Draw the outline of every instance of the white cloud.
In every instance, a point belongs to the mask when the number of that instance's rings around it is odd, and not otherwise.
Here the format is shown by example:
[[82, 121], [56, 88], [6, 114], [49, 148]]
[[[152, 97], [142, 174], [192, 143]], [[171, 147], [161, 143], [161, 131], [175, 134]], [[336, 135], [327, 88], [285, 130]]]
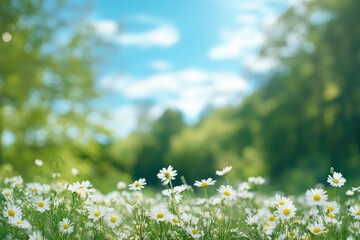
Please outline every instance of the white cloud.
[[211, 59], [215, 60], [234, 59], [239, 57], [247, 52], [252, 49], [259, 47], [264, 41], [264, 37], [262, 33], [251, 28], [242, 28], [237, 30], [231, 31], [227, 30], [222, 33], [222, 43], [214, 47], [209, 51], [208, 56]]
[[235, 8], [237, 9], [238, 13], [235, 20], [236, 27], [229, 29], [222, 30], [220, 36], [220, 40], [218, 44], [209, 49], [208, 53], [208, 57], [213, 60], [227, 60], [239, 58], [240, 59], [244, 59], [255, 54], [256, 50], [265, 42], [264, 34], [264, 30], [275, 22], [275, 18], [278, 14], [276, 9], [272, 6], [275, 2], [271, 1], [263, 1], [245, 0], [239, 2]]
[[226, 72], [209, 72], [191, 68], [180, 71], [162, 72], [143, 78], [137, 78], [128, 75], [116, 76], [109, 76], [102, 79], [101, 84], [102, 88], [106, 90], [116, 91], [124, 97], [130, 100], [142, 100], [151, 99], [158, 106], [175, 108], [183, 112], [188, 120], [194, 122], [199, 116], [206, 106], [212, 105], [218, 107], [240, 102], [240, 95], [248, 91], [248, 83], [242, 78], [234, 73]]
[[267, 58], [255, 56], [251, 56], [245, 60], [245, 66], [250, 70], [254, 72], [263, 73], [268, 71], [272, 69], [277, 66], [277, 62], [275, 59], [271, 58]]
[[149, 63], [151, 64], [149, 64], [151, 68], [157, 71], [162, 71], [171, 69], [172, 65], [168, 62], [163, 60], [155, 60], [153, 61]]
[[141, 32], [130, 32], [124, 31], [122, 32], [118, 31], [118, 23], [112, 20], [98, 20], [93, 22], [94, 29], [101, 37], [109, 41], [117, 43], [126, 46], [133, 46], [146, 48], [153, 47], [161, 47], [165, 48], [170, 47], [176, 44], [180, 39], [180, 34], [176, 28], [172, 25], [166, 22], [147, 16], [143, 15], [139, 15], [131, 18], [129, 25], [131, 25], [131, 21], [135, 21], [138, 23], [147, 24], [152, 26], [149, 30]]

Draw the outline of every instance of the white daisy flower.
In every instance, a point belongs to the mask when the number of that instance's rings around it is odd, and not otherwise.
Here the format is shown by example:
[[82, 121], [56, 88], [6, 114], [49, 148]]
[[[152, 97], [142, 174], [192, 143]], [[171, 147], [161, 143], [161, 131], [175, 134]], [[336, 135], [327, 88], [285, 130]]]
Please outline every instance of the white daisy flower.
[[325, 204], [328, 198], [327, 194], [326, 196], [326, 191], [322, 189], [314, 188], [316, 189], [313, 189], [307, 190], [306, 195], [306, 199], [309, 205], [316, 205], [320, 206]]
[[114, 228], [120, 225], [121, 217], [117, 214], [113, 213], [109, 213], [105, 215], [105, 221], [110, 228]]
[[296, 208], [292, 203], [288, 203], [290, 204], [280, 205], [279, 204], [277, 211], [278, 215], [281, 220], [288, 220], [294, 217], [297, 209]]
[[170, 165], [167, 169], [163, 167], [157, 175], [158, 178], [162, 181], [164, 185], [168, 184], [171, 180], [174, 180], [176, 175], [177, 175], [177, 171], [172, 169], [174, 168]]
[[92, 206], [88, 208], [88, 218], [96, 221], [98, 220], [107, 214], [108, 210], [108, 208], [103, 206]]
[[30, 223], [26, 220], [21, 219], [21, 217], [16, 217], [18, 218], [11, 219], [10, 224], [11, 224], [19, 228], [24, 229], [30, 229], [31, 227]]
[[122, 190], [126, 188], [127, 186], [125, 182], [119, 181], [117, 184], [117, 188], [120, 190]]
[[333, 213], [335, 214], [339, 213], [340, 208], [339, 203], [338, 203], [335, 201], [329, 201], [331, 202], [327, 202], [325, 205], [325, 212], [329, 213]]
[[17, 219], [22, 217], [22, 213], [21, 209], [17, 206], [13, 204], [9, 203], [6, 204], [8, 205], [4, 208], [3, 212], [3, 216], [8, 218], [9, 220], [13, 219]]
[[196, 239], [201, 238], [204, 234], [204, 232], [195, 227], [187, 227], [186, 230], [191, 236], [192, 238]]
[[341, 175], [343, 174], [335, 172], [334, 171], [333, 176], [329, 175], [327, 181], [327, 182], [331, 184], [331, 186], [336, 187], [340, 187], [344, 185], [346, 181], [346, 179]]
[[73, 168], [72, 167], [71, 172], [73, 176], [77, 176], [81, 173], [80, 172], [77, 168]]
[[181, 184], [183, 185], [176, 186], [174, 187], [174, 191], [180, 193], [184, 192], [185, 190], [189, 189], [189, 186], [185, 184]]
[[215, 174], [219, 176], [221, 176], [226, 175], [229, 171], [230, 173], [230, 171], [232, 168], [232, 166], [229, 166], [225, 167], [225, 168], [221, 170], [217, 170]]
[[323, 223], [321, 222], [314, 222], [314, 223], [309, 225], [308, 228], [311, 232], [312, 233], [316, 235], [319, 235], [326, 232], [326, 229]]
[[206, 180], [204, 179], [200, 181], [195, 181], [195, 184], [193, 184], [197, 187], [200, 187], [205, 188], [209, 186], [210, 185], [214, 185], [216, 182], [216, 180], [211, 179], [213, 178], [209, 178]]
[[69, 219], [67, 218], [63, 218], [59, 223], [59, 231], [63, 234], [69, 234], [73, 232], [74, 228], [71, 223]]
[[42, 236], [42, 233], [41, 232], [37, 230], [38, 231], [35, 231], [30, 234], [29, 235], [29, 240], [46, 240], [46, 238]]
[[23, 183], [23, 180], [21, 176], [15, 176], [13, 177], [7, 178], [3, 181], [7, 184], [11, 184], [9, 185], [14, 188], [17, 187], [21, 187]]
[[169, 211], [163, 206], [155, 206], [148, 214], [149, 217], [157, 221], [166, 221], [170, 219], [171, 215]]
[[146, 185], [146, 181], [145, 178], [140, 178], [140, 179], [129, 185], [129, 189], [132, 190], [140, 190], [145, 187], [143, 186]]
[[352, 222], [349, 227], [349, 229], [352, 233], [360, 236], [360, 222], [358, 221], [356, 222]]
[[360, 220], [360, 207], [359, 205], [355, 205], [355, 206], [350, 207], [349, 212], [350, 210], [350, 214], [357, 220]]
[[277, 206], [283, 205], [292, 204], [292, 201], [288, 198], [284, 196], [282, 196], [278, 194], [276, 194], [275, 197], [275, 201], [274, 201], [270, 204]]
[[35, 198], [34, 196], [34, 205], [37, 211], [42, 212], [43, 212], [50, 209], [50, 202], [49, 198], [43, 199], [44, 198], [40, 196], [36, 196]]
[[236, 197], [236, 193], [235, 190], [230, 186], [228, 185], [224, 186], [226, 185], [221, 185], [218, 189], [217, 191], [219, 192], [223, 199], [234, 199]]

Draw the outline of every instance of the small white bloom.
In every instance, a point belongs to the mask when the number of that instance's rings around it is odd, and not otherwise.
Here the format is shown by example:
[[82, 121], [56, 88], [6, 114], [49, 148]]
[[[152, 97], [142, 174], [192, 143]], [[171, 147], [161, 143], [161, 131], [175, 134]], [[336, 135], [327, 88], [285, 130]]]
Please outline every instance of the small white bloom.
[[22, 213], [21, 209], [17, 206], [13, 204], [9, 203], [7, 203], [7, 205], [3, 211], [3, 216], [8, 218], [9, 220], [17, 218], [15, 219], [17, 219], [22, 217]]
[[283, 205], [279, 205], [278, 208], [277, 212], [280, 219], [284, 220], [288, 220], [294, 217], [297, 209], [296, 208], [292, 203], [290, 203]]
[[45, 211], [50, 209], [50, 202], [49, 198], [43, 199], [44, 198], [40, 196], [36, 196], [35, 198], [34, 196], [34, 205], [37, 211], [41, 212], [45, 212]]
[[71, 223], [69, 219], [67, 218], [63, 218], [62, 221], [59, 222], [59, 231], [63, 234], [68, 234], [72, 233], [74, 228]]
[[46, 240], [46, 238], [41, 235], [43, 234], [39, 231], [36, 231], [32, 232], [29, 236], [29, 240]]
[[232, 168], [232, 166], [228, 166], [223, 169], [219, 171], [220, 170], [216, 171], [216, 173], [215, 174], [219, 176], [221, 176], [226, 175], [229, 171], [230, 173], [230, 171]]
[[360, 207], [359, 205], [355, 205], [355, 206], [350, 207], [349, 212], [350, 210], [350, 214], [357, 220], [360, 220]]
[[195, 227], [187, 227], [186, 230], [191, 236], [192, 238], [196, 239], [201, 238], [204, 234], [204, 232]]
[[248, 182], [253, 184], [256, 185], [263, 185], [265, 183], [265, 179], [262, 177], [249, 177], [248, 180]]
[[140, 178], [140, 179], [129, 185], [129, 189], [132, 190], [140, 190], [145, 187], [143, 186], [146, 185], [146, 181], [145, 178]]
[[96, 221], [98, 220], [107, 214], [108, 210], [108, 208], [103, 206], [92, 206], [88, 208], [88, 218]]
[[113, 213], [109, 213], [105, 215], [105, 220], [107, 224], [110, 228], [114, 228], [120, 225], [121, 217], [117, 214]]
[[217, 191], [219, 192], [223, 199], [234, 199], [236, 197], [236, 193], [235, 190], [230, 186], [228, 185], [224, 186], [226, 185], [221, 185], [218, 189]]
[[346, 181], [346, 179], [341, 175], [343, 174], [335, 172], [334, 171], [333, 176], [329, 175], [327, 181], [327, 182], [331, 184], [331, 186], [336, 187], [340, 187], [344, 185]]
[[36, 159], [35, 161], [35, 165], [39, 166], [39, 167], [43, 165], [43, 161], [39, 159]]
[[326, 232], [326, 229], [323, 223], [321, 222], [314, 222], [314, 223], [309, 225], [308, 228], [313, 234], [318, 235], [319, 235]]
[[170, 219], [171, 215], [169, 211], [163, 206], [157, 206], [153, 208], [152, 209], [149, 213], [148, 212], [149, 217], [157, 221], [166, 221]]
[[176, 175], [177, 175], [177, 171], [172, 169], [174, 168], [170, 165], [167, 169], [163, 167], [157, 175], [158, 178], [162, 181], [164, 185], [168, 184], [171, 180], [174, 180]]
[[326, 191], [322, 189], [314, 188], [316, 189], [313, 189], [307, 190], [306, 195], [306, 199], [308, 203], [309, 204], [313, 206], [314, 205], [322, 206], [323, 205], [326, 203], [328, 196], [326, 195]]
[[71, 171], [72, 175], [75, 176], [79, 175], [80, 172], [79, 171], [77, 168], [72, 168]]
[[21, 217], [18, 217], [11, 219], [10, 224], [11, 224], [19, 228], [26, 229], [30, 229], [31, 227], [30, 223], [26, 220], [21, 219]]
[[214, 185], [216, 182], [216, 180], [214, 180], [211, 178], [206, 179], [208, 180], [204, 179], [200, 181], [195, 181], [195, 184], [193, 184], [197, 187], [200, 187], [205, 188], [209, 186], [210, 185]]
[[126, 188], [127, 186], [125, 182], [119, 181], [117, 184], [117, 188], [120, 190], [122, 190]]

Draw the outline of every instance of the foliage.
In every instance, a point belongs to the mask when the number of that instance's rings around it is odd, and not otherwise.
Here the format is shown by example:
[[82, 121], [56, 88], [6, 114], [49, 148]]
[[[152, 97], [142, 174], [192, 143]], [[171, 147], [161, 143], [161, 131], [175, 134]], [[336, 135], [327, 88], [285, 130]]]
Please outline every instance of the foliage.
[[[7, 239], [163, 239], [280, 239], [284, 240], [299, 239], [357, 239], [360, 235], [360, 204], [360, 187], [349, 189], [347, 195], [336, 193], [336, 188], [340, 188], [347, 182], [341, 174], [333, 171], [328, 177], [328, 181], [333, 188], [328, 192], [321, 188], [314, 188], [299, 196], [288, 197], [277, 194], [270, 196], [262, 194], [264, 179], [260, 177], [252, 177], [233, 188], [228, 181], [227, 185], [219, 185], [216, 180], [210, 178], [195, 182], [194, 186], [198, 187], [199, 191], [195, 191], [190, 185], [172, 186], [178, 172], [170, 166], [159, 171], [158, 178], [165, 184], [162, 193], [142, 193], [146, 188], [146, 179], [142, 178], [129, 185], [129, 190], [126, 189], [126, 183], [120, 182], [119, 189], [104, 195], [94, 188], [89, 181], [76, 181], [70, 184], [61, 178], [49, 179], [40, 178], [38, 182], [25, 183], [19, 175], [0, 179], [0, 205], [2, 210], [0, 218], [0, 239]], [[219, 179], [226, 178], [232, 167], [228, 167], [220, 171], [215, 171]], [[217, 188], [217, 193], [209, 195], [206, 191], [211, 188]]]

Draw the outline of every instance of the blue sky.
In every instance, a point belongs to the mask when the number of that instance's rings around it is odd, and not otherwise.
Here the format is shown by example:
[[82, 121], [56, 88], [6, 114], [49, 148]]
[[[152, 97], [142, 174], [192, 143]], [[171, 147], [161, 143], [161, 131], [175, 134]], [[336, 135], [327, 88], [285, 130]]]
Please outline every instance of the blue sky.
[[244, 96], [253, 90], [248, 72], [265, 73], [270, 69], [276, 67], [276, 62], [272, 59], [264, 59], [257, 57], [257, 52], [262, 44], [266, 42], [264, 30], [274, 24], [276, 18], [293, 2], [278, 0], [176, 0], [95, 0], [91, 21], [100, 37], [114, 46], [112, 50], [107, 52], [106, 60], [101, 66], [97, 81], [98, 86], [104, 95], [93, 104], [98, 110], [105, 111], [109, 117], [105, 120], [95, 113], [91, 116], [94, 121], [103, 121], [119, 136], [125, 136], [136, 127], [136, 120], [139, 115], [139, 106], [145, 104], [150, 106], [149, 113], [150, 117], [156, 118], [168, 107], [181, 110], [187, 123], [194, 124], [207, 106], [220, 107], [239, 103]]

